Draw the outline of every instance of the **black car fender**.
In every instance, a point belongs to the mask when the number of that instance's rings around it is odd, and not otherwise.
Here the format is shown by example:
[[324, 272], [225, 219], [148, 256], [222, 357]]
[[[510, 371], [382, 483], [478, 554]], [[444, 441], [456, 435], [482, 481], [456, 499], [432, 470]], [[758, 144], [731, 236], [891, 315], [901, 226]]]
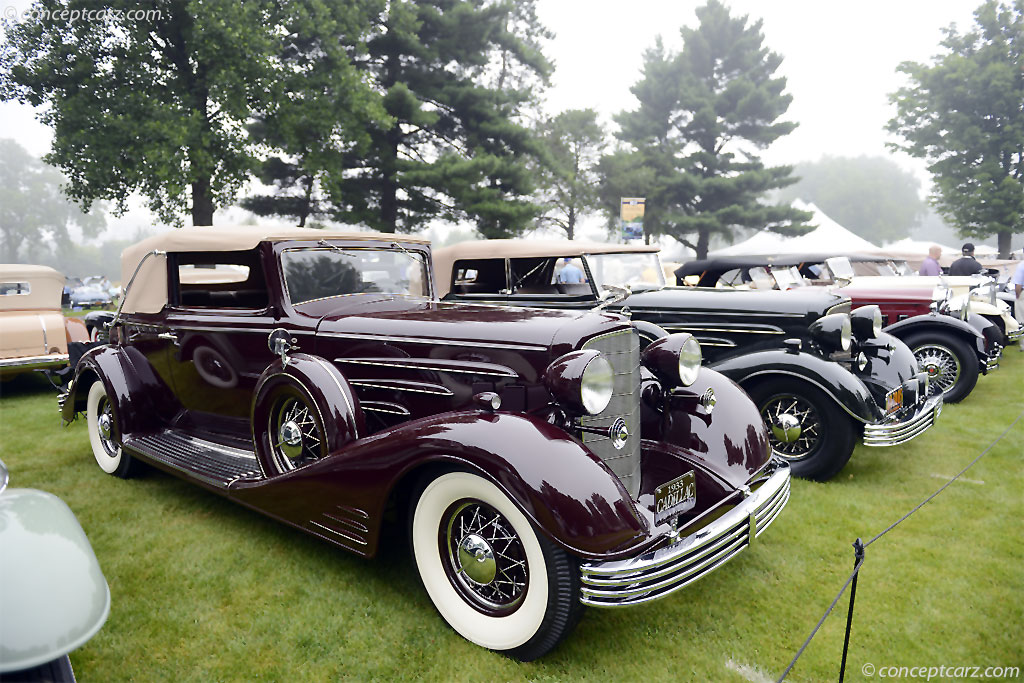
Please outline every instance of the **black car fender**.
[[776, 349], [768, 349], [732, 357], [708, 365], [746, 389], [754, 382], [769, 381], [774, 378], [787, 377], [805, 381], [822, 391], [855, 420], [862, 423], [874, 423], [879, 417], [879, 411], [867, 386], [848, 369], [837, 363], [803, 351]]
[[180, 407], [171, 390], [157, 374], [143, 353], [134, 347], [102, 345], [94, 348], [83, 355], [76, 366], [75, 377], [61, 406], [62, 421], [66, 424], [72, 422], [78, 412], [84, 412], [90, 387], [96, 381], [102, 382], [109, 398], [116, 405], [120, 432], [124, 434], [152, 432], [162, 427], [162, 418], [169, 418], [175, 415]]
[[987, 355], [987, 346], [986, 337], [983, 331], [987, 326], [995, 327], [990, 321], [974, 314], [969, 315], [967, 322], [954, 317], [933, 312], [907, 318], [883, 328], [883, 332], [893, 335], [902, 341], [909, 335], [924, 332], [953, 335], [965, 341], [971, 348], [975, 349], [980, 360], [984, 361]]

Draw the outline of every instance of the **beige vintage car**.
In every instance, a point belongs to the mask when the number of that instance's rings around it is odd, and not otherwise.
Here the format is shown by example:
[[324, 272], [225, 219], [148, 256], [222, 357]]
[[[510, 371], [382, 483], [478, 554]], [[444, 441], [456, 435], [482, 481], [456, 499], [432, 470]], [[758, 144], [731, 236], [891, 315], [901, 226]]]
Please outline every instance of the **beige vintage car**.
[[61, 299], [65, 278], [60, 272], [46, 266], [13, 264], [0, 264], [0, 379], [6, 379], [17, 374], [38, 369], [57, 368], [68, 365], [68, 342], [88, 342], [89, 336], [85, 323], [76, 318], [65, 318], [61, 311]]

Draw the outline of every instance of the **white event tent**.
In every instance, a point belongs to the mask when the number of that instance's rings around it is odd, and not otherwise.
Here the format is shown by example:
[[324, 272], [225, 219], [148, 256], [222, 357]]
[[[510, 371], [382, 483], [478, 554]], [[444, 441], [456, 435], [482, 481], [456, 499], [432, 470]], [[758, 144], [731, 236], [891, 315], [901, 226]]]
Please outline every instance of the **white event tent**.
[[792, 205], [796, 208], [811, 212], [813, 216], [809, 224], [818, 226], [804, 235], [788, 237], [764, 229], [744, 241], [726, 248], [710, 252], [710, 257], [750, 255], [766, 255], [812, 253], [832, 253], [836, 254], [859, 253], [878, 250], [877, 246], [849, 231], [828, 216], [813, 204], [795, 200]]

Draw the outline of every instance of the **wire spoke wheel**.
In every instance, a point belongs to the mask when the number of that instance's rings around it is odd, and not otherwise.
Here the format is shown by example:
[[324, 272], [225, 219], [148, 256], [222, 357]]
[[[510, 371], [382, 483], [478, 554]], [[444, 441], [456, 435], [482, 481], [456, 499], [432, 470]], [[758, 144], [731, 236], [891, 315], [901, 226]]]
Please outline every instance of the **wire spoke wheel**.
[[269, 432], [272, 442], [272, 455], [280, 471], [289, 471], [322, 457], [323, 443], [323, 432], [316, 417], [308, 404], [302, 398], [291, 395], [284, 395], [276, 401], [270, 412]]
[[914, 349], [914, 353], [920, 369], [928, 373], [930, 382], [930, 395], [936, 395], [946, 393], [956, 385], [961, 373], [961, 365], [958, 357], [950, 348], [937, 344], [927, 344]]
[[449, 507], [442, 519], [439, 537], [440, 549], [446, 572], [454, 588], [475, 608], [488, 615], [499, 616], [514, 611], [523, 600], [529, 581], [529, 568], [523, 544], [509, 522], [493, 508], [478, 500], [461, 500]]
[[822, 421], [813, 405], [800, 396], [775, 396], [763, 406], [761, 413], [769, 428], [769, 439], [774, 452], [787, 459], [798, 459], [806, 457], [815, 451], [823, 434]]

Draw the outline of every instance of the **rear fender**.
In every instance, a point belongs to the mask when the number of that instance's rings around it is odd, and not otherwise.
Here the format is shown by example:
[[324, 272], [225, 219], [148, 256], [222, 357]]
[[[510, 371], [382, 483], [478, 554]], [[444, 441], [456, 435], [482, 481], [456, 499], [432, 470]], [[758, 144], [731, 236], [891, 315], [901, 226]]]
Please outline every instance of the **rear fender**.
[[85, 410], [89, 390], [93, 382], [101, 380], [108, 396], [116, 405], [120, 432], [124, 435], [153, 432], [165, 424], [163, 418], [171, 419], [181, 408], [169, 387], [158, 376], [144, 355], [134, 347], [99, 346], [84, 354], [76, 366], [75, 377], [61, 408], [62, 418], [65, 423], [73, 421], [77, 413]]
[[746, 389], [754, 383], [780, 377], [786, 377], [805, 381], [822, 391], [849, 415], [859, 422], [864, 423], [874, 422], [881, 416], [867, 386], [849, 370], [837, 363], [802, 351], [775, 349], [769, 349], [726, 359], [708, 366], [721, 373]]

